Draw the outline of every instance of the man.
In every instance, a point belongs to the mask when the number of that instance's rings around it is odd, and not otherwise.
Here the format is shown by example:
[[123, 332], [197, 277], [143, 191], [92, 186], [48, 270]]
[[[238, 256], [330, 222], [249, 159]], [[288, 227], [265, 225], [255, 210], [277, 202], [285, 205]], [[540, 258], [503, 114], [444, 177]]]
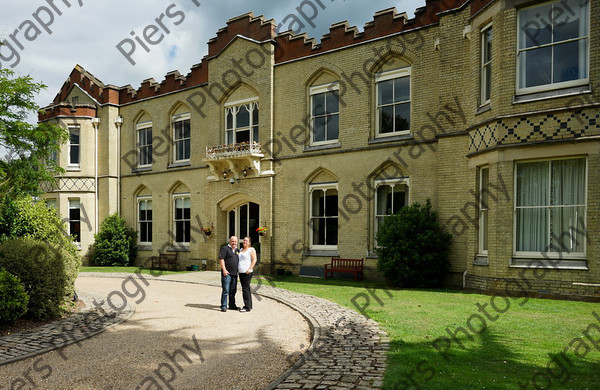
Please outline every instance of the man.
[[228, 245], [222, 247], [220, 253], [219, 257], [222, 273], [221, 278], [222, 286], [221, 309], [222, 312], [226, 312], [228, 305], [228, 296], [229, 298], [229, 309], [234, 310], [239, 310], [235, 303], [235, 296], [237, 289], [237, 279], [239, 259], [238, 255], [240, 251], [237, 249], [238, 239], [235, 235], [230, 237]]

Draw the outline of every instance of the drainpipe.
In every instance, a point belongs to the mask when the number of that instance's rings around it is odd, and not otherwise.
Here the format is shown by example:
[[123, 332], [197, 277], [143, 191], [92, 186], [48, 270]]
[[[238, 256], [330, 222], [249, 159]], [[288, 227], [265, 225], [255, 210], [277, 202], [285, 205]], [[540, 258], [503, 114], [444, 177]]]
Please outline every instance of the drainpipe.
[[121, 198], [120, 200], [121, 184], [121, 178], [120, 180], [121, 172], [121, 153], [120, 130], [121, 126], [123, 123], [123, 119], [120, 115], [115, 118], [115, 124], [117, 128], [117, 155], [118, 159], [117, 163], [118, 167], [117, 176], [117, 212], [120, 216], [120, 206]]
[[463, 274], [462, 287], [464, 289], [465, 289], [466, 283], [466, 278], [468, 270], [466, 269]]
[[94, 234], [98, 233], [99, 214], [98, 203], [98, 128], [100, 121], [100, 117], [92, 118], [92, 124], [94, 128], [94, 144], [95, 166], [94, 170], [95, 188], [95, 229]]

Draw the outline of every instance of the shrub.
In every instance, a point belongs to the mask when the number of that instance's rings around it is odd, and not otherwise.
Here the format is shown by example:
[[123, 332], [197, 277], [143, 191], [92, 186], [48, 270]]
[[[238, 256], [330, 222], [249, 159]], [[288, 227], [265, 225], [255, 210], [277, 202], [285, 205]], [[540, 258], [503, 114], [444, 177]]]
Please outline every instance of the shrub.
[[28, 306], [28, 313], [38, 320], [46, 320], [59, 317], [65, 312], [73, 297], [75, 289], [74, 285], [80, 263], [80, 258], [73, 255], [64, 249], [49, 243], [34, 240], [27, 238], [19, 238], [6, 241], [0, 244], [0, 266], [19, 278], [23, 284], [30, 298]]
[[95, 242], [91, 251], [95, 265], [110, 266], [126, 266], [131, 265], [137, 255], [136, 240], [137, 234], [134, 230], [130, 229], [125, 226], [125, 220], [115, 213], [105, 219], [100, 228], [99, 233], [95, 235]]
[[77, 257], [79, 256], [78, 250], [71, 237], [67, 234], [66, 225], [60, 218], [55, 209], [49, 207], [42, 201], [36, 201], [28, 196], [20, 196], [14, 199], [7, 200], [0, 207], [0, 242], [10, 239], [24, 237], [46, 242], [51, 243], [59, 247], [65, 248], [68, 252]]
[[377, 233], [377, 242], [379, 246], [376, 250], [378, 257], [377, 267], [393, 285], [405, 287], [433, 287], [440, 284], [448, 269], [449, 265], [448, 257], [451, 235], [442, 230], [437, 220], [437, 214], [431, 210], [431, 203], [428, 199], [425, 205], [415, 204], [401, 209], [397, 214], [387, 217]]
[[0, 321], [8, 322], [12, 322], [24, 315], [27, 311], [29, 297], [19, 279], [4, 269], [0, 269]]

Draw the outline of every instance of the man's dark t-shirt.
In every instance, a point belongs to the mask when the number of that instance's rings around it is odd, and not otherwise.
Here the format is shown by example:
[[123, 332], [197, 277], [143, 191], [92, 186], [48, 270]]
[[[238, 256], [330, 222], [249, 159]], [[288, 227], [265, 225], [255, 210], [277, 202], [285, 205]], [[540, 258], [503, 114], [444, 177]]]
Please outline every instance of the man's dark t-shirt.
[[233, 249], [228, 245], [222, 247], [220, 252], [219, 259], [224, 259], [225, 263], [225, 267], [228, 272], [232, 275], [236, 276], [238, 272], [239, 256], [238, 258], [239, 250], [236, 248], [234, 253]]

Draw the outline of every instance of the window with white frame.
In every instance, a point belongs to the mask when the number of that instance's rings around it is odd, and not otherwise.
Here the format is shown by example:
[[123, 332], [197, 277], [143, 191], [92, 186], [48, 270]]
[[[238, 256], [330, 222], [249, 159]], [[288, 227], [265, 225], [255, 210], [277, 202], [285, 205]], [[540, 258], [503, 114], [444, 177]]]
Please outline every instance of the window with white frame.
[[48, 208], [56, 211], [57, 209], [58, 211], [57, 200], [58, 199], [45, 199], [45, 203]]
[[50, 161], [54, 163], [54, 165], [59, 165], [58, 155], [60, 148], [59, 146], [57, 149], [55, 149], [51, 150], [48, 157], [48, 161]]
[[148, 197], [140, 197], [137, 202], [138, 206], [138, 240], [140, 244], [152, 244], [152, 199]]
[[189, 244], [190, 240], [191, 226], [191, 200], [189, 194], [173, 195], [174, 217], [174, 221], [175, 243], [180, 244]]
[[411, 71], [411, 67], [407, 67], [383, 72], [376, 74], [375, 78], [377, 94], [377, 127], [378, 135], [394, 135], [408, 133], [410, 129], [411, 95], [410, 79]]
[[339, 132], [339, 82], [310, 87], [311, 103], [311, 118], [312, 144], [324, 144], [338, 140]]
[[311, 185], [310, 190], [310, 228], [311, 248], [316, 249], [337, 249], [338, 237], [338, 196], [337, 183], [325, 184]]
[[400, 209], [408, 204], [408, 178], [396, 178], [394, 179], [375, 180], [375, 188], [376, 193], [375, 200], [375, 237], [386, 217], [397, 213]]
[[226, 139], [226, 143], [230, 144], [248, 142], [258, 142], [259, 120], [259, 108], [258, 101], [253, 101], [243, 104], [238, 104], [241, 102], [234, 102], [226, 104], [225, 109]]
[[587, 177], [587, 164], [585, 158], [573, 158], [556, 160], [516, 163], [515, 224], [515, 246], [516, 254], [526, 256], [535, 255], [561, 258], [565, 256], [576, 257], [583, 257], [585, 253], [585, 233]]
[[69, 134], [69, 166], [80, 166], [80, 126], [68, 126]]
[[188, 161], [190, 159], [191, 151], [191, 134], [190, 113], [173, 116], [174, 146], [174, 162]]
[[480, 101], [481, 105], [489, 103], [491, 94], [492, 64], [492, 25], [490, 23], [481, 30], [481, 94]]
[[138, 154], [139, 158], [138, 165], [141, 167], [151, 166], [153, 161], [152, 131], [152, 122], [146, 122], [144, 123], [139, 123], [137, 126], [137, 138]]
[[480, 167], [478, 171], [479, 175], [479, 212], [478, 235], [478, 253], [486, 256], [488, 252], [488, 225], [489, 203], [489, 167]]
[[69, 199], [69, 234], [73, 239], [75, 243], [81, 243], [81, 221], [80, 214], [81, 216], [80, 206], [80, 199]]
[[548, 2], [538, 5], [521, 9], [518, 13], [518, 92], [534, 92], [583, 84], [588, 81], [589, 65], [589, 13], [590, 1], [572, 0], [561, 0]]

